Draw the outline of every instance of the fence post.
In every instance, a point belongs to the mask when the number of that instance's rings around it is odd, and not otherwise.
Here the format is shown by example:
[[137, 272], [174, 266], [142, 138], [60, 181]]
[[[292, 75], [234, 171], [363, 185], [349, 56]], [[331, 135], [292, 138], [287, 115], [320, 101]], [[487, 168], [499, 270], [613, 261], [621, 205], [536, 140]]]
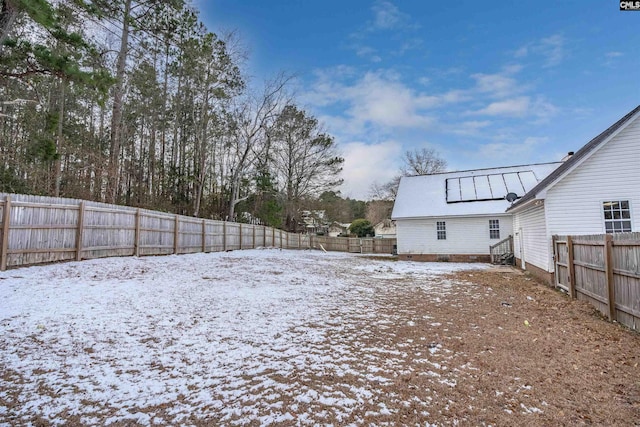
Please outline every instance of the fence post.
[[175, 217], [174, 232], [174, 254], [178, 254], [179, 246], [179, 217], [176, 213]]
[[286, 232], [286, 249], [289, 249], [290, 239], [289, 232]]
[[205, 253], [207, 252], [206, 239], [206, 221], [204, 218], [202, 221], [202, 252]]
[[301, 235], [302, 234], [298, 233], [298, 249], [301, 249]]
[[82, 258], [82, 251], [83, 235], [84, 225], [85, 205], [85, 201], [82, 201], [79, 206], [78, 219], [78, 227], [76, 233], [76, 261], [80, 261]]
[[275, 247], [275, 229], [276, 228], [272, 227], [272, 247]]
[[568, 235], [567, 238], [567, 248], [568, 254], [567, 256], [568, 260], [569, 288], [570, 299], [576, 299], [577, 295], [576, 286], [575, 272], [574, 255], [574, 248], [572, 236]]
[[140, 250], [140, 230], [141, 226], [140, 223], [141, 223], [140, 219], [141, 213], [140, 208], [136, 208], [135, 219], [135, 224], [134, 247], [134, 255], [139, 258]]
[[10, 226], [10, 217], [11, 203], [10, 196], [7, 195], [5, 199], [4, 206], [2, 225], [2, 237], [0, 259], [0, 270], [6, 270], [7, 264], [8, 238]]
[[255, 249], [256, 247], [256, 226], [254, 225], [252, 225], [252, 229], [253, 243], [252, 248]]
[[227, 247], [227, 233], [226, 220], [223, 220], [223, 251], [225, 251], [226, 253]]
[[613, 244], [613, 239], [611, 234], [605, 234], [605, 259], [606, 281], [607, 286], [608, 290], [608, 297], [609, 319], [611, 321], [615, 320], [615, 295], [614, 286], [613, 263], [613, 252], [612, 248]]
[[242, 250], [242, 241], [243, 237], [242, 230], [242, 223], [239, 223], [239, 249]]

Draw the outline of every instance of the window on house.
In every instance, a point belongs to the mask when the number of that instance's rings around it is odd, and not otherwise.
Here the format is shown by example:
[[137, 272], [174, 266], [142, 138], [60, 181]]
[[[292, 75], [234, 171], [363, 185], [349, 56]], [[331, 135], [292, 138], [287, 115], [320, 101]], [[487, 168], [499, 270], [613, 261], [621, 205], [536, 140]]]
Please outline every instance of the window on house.
[[490, 239], [499, 239], [500, 237], [500, 229], [499, 220], [489, 220], [489, 231]]
[[603, 201], [604, 221], [606, 233], [610, 233], [631, 232], [631, 218], [629, 201]]
[[438, 240], [446, 240], [446, 223], [443, 221], [437, 221], [436, 223], [437, 237]]

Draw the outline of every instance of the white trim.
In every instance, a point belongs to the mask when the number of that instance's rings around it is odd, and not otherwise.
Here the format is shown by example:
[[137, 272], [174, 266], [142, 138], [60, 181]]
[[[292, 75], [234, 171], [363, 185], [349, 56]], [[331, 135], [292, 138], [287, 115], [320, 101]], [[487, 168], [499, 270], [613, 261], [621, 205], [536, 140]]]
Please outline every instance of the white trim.
[[447, 218], [451, 219], [464, 218], [501, 217], [503, 218], [512, 216], [512, 212], [508, 212], [503, 212], [491, 213], [479, 214], [457, 215], [435, 216], [429, 216], [407, 217], [393, 217], [392, 220], [394, 221], [401, 220], [423, 220], [428, 219]]

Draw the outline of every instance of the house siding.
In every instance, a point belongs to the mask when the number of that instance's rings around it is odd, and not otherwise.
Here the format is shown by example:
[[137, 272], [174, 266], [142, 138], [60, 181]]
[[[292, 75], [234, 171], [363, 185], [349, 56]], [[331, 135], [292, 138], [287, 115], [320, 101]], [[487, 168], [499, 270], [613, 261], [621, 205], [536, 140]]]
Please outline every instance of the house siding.
[[542, 205], [514, 214], [514, 256], [519, 260], [518, 264], [520, 267], [523, 256], [527, 264], [530, 264], [546, 271], [553, 271], [550, 267], [551, 254], [550, 239], [546, 229], [545, 209]]
[[[452, 217], [396, 220], [399, 255], [463, 254], [468, 255], [488, 255], [490, 246], [512, 234], [513, 224], [511, 215], [497, 215], [493, 216], [473, 217]], [[489, 219], [498, 219], [500, 223], [500, 239], [489, 239]], [[436, 221], [444, 221], [446, 225], [446, 240], [437, 240], [436, 227]]]
[[637, 119], [555, 185], [548, 190], [545, 201], [547, 220], [548, 237], [554, 234], [569, 235], [596, 234], [605, 233], [604, 225], [602, 201], [629, 200], [631, 205], [632, 231], [640, 231], [640, 170], [638, 163], [640, 156], [640, 119]]
[[553, 235], [579, 235], [600, 234], [605, 232], [602, 201], [629, 200], [631, 208], [632, 231], [640, 231], [640, 170], [637, 165], [640, 154], [640, 119], [637, 119], [623, 130], [552, 187], [548, 189], [542, 206], [515, 213], [514, 218], [514, 236], [515, 256], [520, 263], [522, 259], [521, 247], [524, 247], [524, 257], [526, 262], [550, 273], [554, 271], [551, 241]]

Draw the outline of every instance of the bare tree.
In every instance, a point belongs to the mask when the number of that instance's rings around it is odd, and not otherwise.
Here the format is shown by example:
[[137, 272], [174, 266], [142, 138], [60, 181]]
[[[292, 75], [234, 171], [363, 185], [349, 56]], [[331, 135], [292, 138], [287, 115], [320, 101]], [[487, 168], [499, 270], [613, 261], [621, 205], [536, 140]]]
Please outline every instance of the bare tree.
[[365, 218], [370, 221], [372, 225], [376, 226], [375, 225], [382, 221], [390, 218], [393, 206], [393, 202], [385, 200], [373, 200], [367, 203], [366, 212]]
[[427, 175], [445, 171], [447, 165], [446, 160], [440, 157], [436, 150], [432, 148], [422, 148], [410, 151], [406, 151], [403, 159], [405, 164], [399, 169], [402, 176]]
[[250, 171], [260, 157], [268, 157], [270, 149], [266, 135], [268, 129], [272, 124], [280, 111], [287, 103], [285, 88], [292, 78], [282, 74], [267, 83], [260, 95], [250, 94], [236, 104], [233, 114], [233, 135], [228, 141], [227, 149], [230, 155], [226, 158], [229, 162], [228, 170], [229, 174], [229, 212], [228, 217], [232, 220], [235, 216], [235, 209], [238, 204], [247, 199], [250, 195], [241, 196], [240, 192], [243, 180]]
[[337, 155], [334, 139], [322, 131], [317, 120], [302, 110], [293, 105], [287, 105], [282, 111], [278, 117], [269, 136], [273, 145], [273, 164], [278, 180], [283, 187], [282, 192], [285, 196], [285, 223], [288, 230], [295, 232], [297, 227], [296, 219], [301, 200], [309, 197], [318, 196], [325, 191], [332, 190], [343, 182], [338, 176], [342, 169], [343, 159]]
[[431, 148], [422, 148], [406, 151], [403, 157], [403, 164], [400, 168], [398, 174], [389, 181], [383, 184], [375, 183], [370, 187], [370, 196], [375, 200], [395, 200], [400, 181], [403, 176], [427, 175], [442, 172], [446, 170], [447, 164], [446, 160], [440, 157], [439, 153], [435, 150]]

